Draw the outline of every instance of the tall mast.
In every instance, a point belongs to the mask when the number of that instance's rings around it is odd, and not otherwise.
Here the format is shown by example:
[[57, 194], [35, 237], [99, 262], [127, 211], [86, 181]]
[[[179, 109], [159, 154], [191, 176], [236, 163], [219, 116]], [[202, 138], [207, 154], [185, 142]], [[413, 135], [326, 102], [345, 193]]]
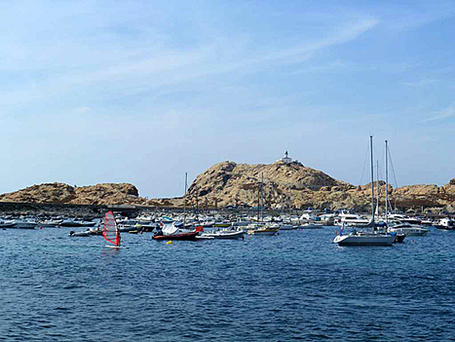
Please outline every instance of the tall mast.
[[289, 186], [288, 190], [289, 188], [289, 214], [292, 215], [292, 196], [291, 187]]
[[260, 203], [261, 211], [261, 223], [263, 220], [263, 171], [261, 174], [261, 205]]
[[376, 174], [377, 172], [376, 179], [376, 192], [377, 190], [376, 199], [376, 207], [375, 212], [378, 218], [379, 216], [379, 194], [380, 190], [379, 185], [379, 162], [377, 159], [376, 168]]
[[373, 136], [370, 136], [370, 153], [371, 159], [370, 157], [371, 175], [371, 194], [372, 212], [372, 221], [374, 222], [375, 217], [374, 210], [374, 185], [373, 160]]
[[185, 225], [186, 217], [186, 202], [187, 186], [187, 172], [185, 172], [185, 183], [184, 187], [185, 185], [184, 198], [184, 223]]
[[257, 205], [258, 203], [257, 208], [257, 216], [259, 222], [260, 216], [260, 190], [261, 192], [260, 187], [258, 187], [258, 200]]
[[386, 139], [385, 142], [385, 170], [386, 176], [385, 174], [386, 179], [385, 190], [386, 200], [385, 198], [386, 204], [385, 203], [386, 218], [386, 223], [388, 223], [388, 143]]

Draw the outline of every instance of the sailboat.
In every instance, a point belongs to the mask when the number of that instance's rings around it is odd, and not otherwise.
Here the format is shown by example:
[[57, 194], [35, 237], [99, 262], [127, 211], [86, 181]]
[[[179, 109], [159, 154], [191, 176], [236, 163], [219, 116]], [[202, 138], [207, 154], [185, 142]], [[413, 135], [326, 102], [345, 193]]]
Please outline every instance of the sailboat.
[[[163, 224], [163, 221], [162, 221], [159, 229], [156, 234], [151, 239], [158, 240], [195, 240], [196, 238], [203, 229], [199, 225], [196, 229], [188, 231], [186, 230], [182, 230], [179, 225], [178, 227], [175, 221], [170, 222], [169, 224]], [[184, 210], [183, 214], [184, 216], [183, 223], [181, 226], [184, 229], [186, 224], [186, 204], [187, 182], [187, 173], [185, 173], [185, 182], [184, 205]]]
[[260, 222], [254, 223], [252, 223], [246, 227], [247, 231], [248, 234], [253, 235], [277, 235], [279, 230], [279, 226], [274, 226], [268, 225], [263, 222], [263, 209], [264, 205], [263, 196], [263, 172], [261, 175], [260, 199], [258, 210], [260, 207]]
[[386, 225], [388, 228], [388, 232], [397, 234], [397, 238], [405, 236], [425, 236], [429, 231], [421, 226], [411, 224], [408, 222], [403, 222], [399, 220], [394, 222], [390, 222], [389, 218], [394, 216], [389, 214], [388, 203], [389, 205], [388, 192], [388, 154], [389, 156], [388, 147], [388, 142], [389, 141], [385, 140], [385, 158], [386, 182], [385, 187], [386, 191], [385, 204], [385, 215]]
[[103, 232], [102, 231], [103, 238], [109, 243], [105, 246], [109, 248], [119, 249], [120, 247], [120, 233], [116, 223], [115, 218], [112, 212], [110, 211], [106, 213], [104, 221]]
[[340, 246], [391, 246], [395, 240], [395, 236], [393, 235], [375, 232], [375, 228], [374, 224], [375, 218], [374, 191], [373, 157], [373, 138], [374, 137], [370, 136], [370, 144], [371, 166], [371, 191], [372, 213], [372, 217], [367, 227], [371, 227], [372, 231], [370, 232], [366, 231], [364, 232], [354, 230], [354, 231], [348, 234], [343, 235], [343, 229], [340, 229], [340, 234], [335, 237], [333, 242], [338, 244]]

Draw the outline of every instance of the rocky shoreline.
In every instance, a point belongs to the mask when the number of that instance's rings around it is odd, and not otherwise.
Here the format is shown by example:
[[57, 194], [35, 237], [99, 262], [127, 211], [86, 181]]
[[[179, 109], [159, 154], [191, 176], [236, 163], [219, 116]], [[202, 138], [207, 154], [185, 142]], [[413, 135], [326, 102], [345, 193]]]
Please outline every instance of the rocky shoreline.
[[[253, 208], [258, 206], [259, 193], [262, 188], [264, 196], [264, 206], [272, 210], [297, 209], [306, 209], [310, 207], [317, 210], [353, 209], [360, 212], [369, 210], [371, 199], [371, 184], [357, 186], [337, 180], [322, 172], [305, 166], [298, 162], [285, 163], [281, 161], [270, 164], [248, 165], [226, 161], [213, 166], [198, 176], [188, 190], [186, 199], [187, 207], [204, 209], [239, 208]], [[134, 185], [126, 183], [105, 183], [89, 186], [78, 187], [62, 183], [47, 183], [31, 186], [15, 192], [0, 195], [0, 214], [42, 213], [84, 217], [97, 216], [109, 209], [127, 212], [149, 211], [155, 208], [183, 208], [184, 198], [172, 198], [150, 199], [139, 196], [139, 191]], [[401, 211], [444, 213], [455, 213], [455, 178], [444, 186], [430, 185], [413, 185], [394, 188], [388, 187], [390, 201], [393, 207]], [[384, 208], [385, 182], [379, 181], [380, 192], [379, 201], [380, 208]]]

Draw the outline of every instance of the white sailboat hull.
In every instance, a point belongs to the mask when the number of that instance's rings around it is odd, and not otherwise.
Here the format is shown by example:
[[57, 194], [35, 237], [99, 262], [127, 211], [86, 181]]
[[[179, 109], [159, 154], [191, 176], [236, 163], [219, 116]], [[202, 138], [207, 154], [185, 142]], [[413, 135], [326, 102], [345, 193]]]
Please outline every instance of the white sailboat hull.
[[340, 246], [390, 246], [395, 242], [395, 237], [391, 235], [383, 234], [371, 234], [357, 233], [355, 234], [341, 235], [337, 235], [333, 241]]

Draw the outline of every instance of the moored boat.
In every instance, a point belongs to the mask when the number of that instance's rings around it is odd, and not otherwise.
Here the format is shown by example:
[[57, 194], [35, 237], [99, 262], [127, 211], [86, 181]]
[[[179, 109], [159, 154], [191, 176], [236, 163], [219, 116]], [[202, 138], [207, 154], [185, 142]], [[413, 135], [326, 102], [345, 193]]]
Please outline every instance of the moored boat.
[[397, 233], [403, 234], [406, 236], [423, 236], [427, 235], [428, 231], [428, 230], [420, 226], [414, 225], [407, 223], [402, 223], [389, 227], [387, 231]]
[[208, 232], [204, 232], [197, 236], [198, 239], [243, 239], [244, 237], [244, 231], [242, 230], [219, 230], [221, 231]]
[[195, 240], [199, 233], [199, 231], [194, 231], [190, 232], [183, 233], [167, 234], [159, 234], [152, 237], [152, 239], [157, 240]]
[[449, 218], [442, 218], [435, 224], [434, 225], [435, 228], [445, 230], [455, 230], [455, 221]]
[[395, 241], [395, 236], [388, 234], [376, 234], [368, 232], [353, 232], [346, 235], [337, 235], [333, 241], [340, 246], [391, 246]]
[[32, 220], [20, 220], [20, 219], [14, 221], [14, 228], [23, 229], [34, 229], [38, 224], [36, 221]]
[[5, 221], [0, 221], [0, 228], [10, 228], [14, 227], [15, 223], [15, 221], [13, 220], [9, 220]]
[[373, 137], [370, 135], [370, 157], [371, 179], [371, 221], [363, 228], [370, 228], [372, 231], [353, 231], [348, 234], [343, 234], [344, 227], [348, 223], [344, 222], [340, 230], [340, 234], [334, 238], [333, 242], [338, 244], [340, 246], [392, 246], [396, 239], [395, 235], [380, 232], [375, 230], [375, 215], [374, 192], [373, 162]]
[[259, 223], [255, 223], [250, 225], [246, 227], [246, 232], [251, 235], [262, 235], [266, 236], [277, 235], [279, 232], [279, 227], [272, 227], [268, 225]]
[[303, 229], [321, 229], [323, 228], [323, 224], [319, 223], [309, 222], [304, 224], [303, 224], [298, 227], [298, 228]]

